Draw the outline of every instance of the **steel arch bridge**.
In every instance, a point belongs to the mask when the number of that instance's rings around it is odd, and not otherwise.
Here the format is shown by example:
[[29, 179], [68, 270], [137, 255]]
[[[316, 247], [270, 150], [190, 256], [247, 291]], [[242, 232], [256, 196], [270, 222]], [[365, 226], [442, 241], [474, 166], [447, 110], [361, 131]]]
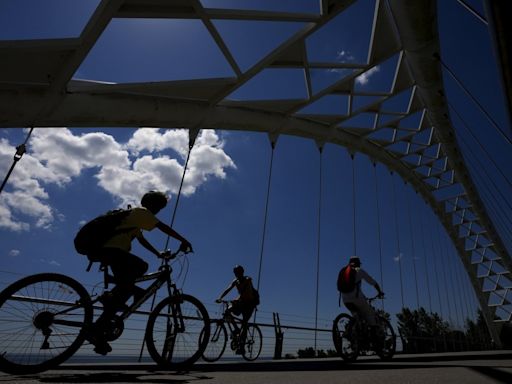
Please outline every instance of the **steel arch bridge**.
[[[366, 155], [397, 173], [415, 188], [434, 210], [451, 238], [470, 278], [494, 340], [499, 344], [500, 323], [509, 322], [512, 316], [512, 261], [483, 204], [463, 160], [450, 119], [443, 84], [435, 0], [376, 0], [367, 61], [359, 63], [334, 61], [316, 62], [308, 58], [306, 40], [346, 11], [356, 0], [320, 0], [320, 14], [205, 8], [199, 0], [102, 0], [78, 38], [0, 42], [0, 127], [51, 127], [130, 126], [188, 128], [192, 138], [203, 128], [259, 131], [268, 133], [273, 142], [282, 134], [300, 136], [314, 140], [320, 148], [326, 143], [336, 144]], [[73, 76], [113, 18], [191, 19], [201, 21], [236, 76], [228, 78], [202, 79], [120, 84], [77, 80]], [[242, 70], [214, 24], [215, 20], [302, 22], [304, 27], [246, 70]], [[274, 99], [271, 93], [266, 100], [234, 100], [229, 96], [264, 70], [281, 68], [303, 70], [307, 97], [300, 99]], [[356, 82], [359, 77], [390, 60], [395, 62], [391, 88], [385, 91], [371, 92], [358, 89]], [[335, 114], [306, 113], [307, 108], [324, 97], [341, 96], [346, 98], [348, 107]], [[348, 70], [349, 74], [319, 91], [312, 89], [312, 73], [316, 70]], [[388, 101], [405, 96], [407, 107], [403, 109], [390, 108]]]

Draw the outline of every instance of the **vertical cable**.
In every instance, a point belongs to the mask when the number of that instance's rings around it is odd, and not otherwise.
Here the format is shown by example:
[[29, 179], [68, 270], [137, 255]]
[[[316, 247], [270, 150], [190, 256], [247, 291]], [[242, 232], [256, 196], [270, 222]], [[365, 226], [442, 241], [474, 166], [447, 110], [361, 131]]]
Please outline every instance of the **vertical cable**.
[[[190, 156], [194, 143], [195, 142], [191, 142], [189, 145], [186, 161], [185, 162], [181, 180], [179, 188], [177, 195], [176, 201], [171, 218], [170, 225], [171, 229], [173, 225], [175, 220], [175, 219], [178, 206], [185, 177]], [[168, 234], [166, 241], [164, 249], [166, 250], [167, 249], [169, 244], [170, 237]]]
[[315, 315], [315, 325], [314, 346], [315, 352], [317, 349], [317, 339], [318, 317], [318, 312], [319, 290], [319, 282], [320, 274], [319, 276], [320, 260], [321, 222], [322, 191], [322, 162], [323, 154], [322, 147], [319, 147], [319, 191], [318, 206], [317, 241], [317, 254], [316, 277], [316, 292]]
[[437, 290], [438, 299], [441, 317], [444, 317], [442, 301], [441, 296], [441, 292], [439, 275], [436, 261], [437, 261], [438, 257], [436, 256], [436, 252], [434, 246], [434, 242], [431, 219], [430, 221], [429, 219], [429, 223], [424, 227], [429, 229], [429, 233], [431, 249], [432, 254], [431, 259], [432, 263], [434, 267], [435, 282]]
[[[463, 263], [460, 264], [462, 264], [462, 268], [458, 268], [457, 271], [458, 271], [457, 276], [459, 284], [460, 289], [464, 297], [464, 301], [466, 312], [466, 319], [470, 319], [471, 317], [470, 305], [469, 303], [467, 291], [464, 287], [463, 278], [461, 275], [465, 272], [467, 273], [467, 272]], [[459, 256], [456, 250], [454, 250], [455, 254], [455, 256], [460, 262]]]
[[423, 254], [424, 265], [426, 277], [427, 290], [429, 303], [429, 309], [430, 313], [433, 313], [432, 300], [431, 294], [429, 272], [427, 260], [427, 253], [425, 241], [426, 234], [425, 233], [425, 226], [422, 219], [423, 215], [420, 213], [419, 215], [418, 222], [421, 228], [422, 234], [421, 238], [422, 242]]
[[267, 184], [267, 189], [265, 203], [264, 218], [263, 223], [262, 234], [262, 238], [260, 250], [259, 267], [258, 269], [257, 286], [258, 291], [260, 287], [260, 282], [262, 267], [263, 256], [266, 236], [266, 231], [268, 214], [269, 200], [271, 189], [271, 183], [273, 167], [274, 153], [275, 147], [275, 143], [273, 140], [271, 143], [271, 152], [269, 166], [269, 170]]
[[[172, 228], [175, 218], [184, 181], [191, 152], [195, 142], [195, 137], [192, 139], [189, 131], [189, 144], [187, 156], [184, 166], [181, 180], [177, 196], [170, 223], [170, 227]], [[145, 339], [144, 337], [141, 347], [138, 361], [140, 362], [142, 357], [145, 345]], [[151, 311], [153, 310], [156, 298], [156, 290], [153, 295], [150, 310]], [[169, 245], [170, 235], [167, 235], [164, 250], [167, 250]], [[162, 258], [162, 265], [164, 264], [164, 260]]]
[[20, 145], [16, 147], [16, 152], [13, 159], [13, 162], [4, 179], [0, 187], [0, 193], [1, 193], [9, 178], [16, 165], [26, 151], [26, 145], [35, 127], [31, 127], [28, 134], [27, 135], [24, 142]]
[[[260, 251], [259, 263], [257, 281], [257, 288], [258, 292], [260, 288], [261, 275], [263, 258], [265, 245], [266, 235], [266, 231], [268, 214], [269, 200], [271, 189], [271, 184], [273, 167], [274, 153], [276, 141], [271, 140], [271, 151], [269, 165], [269, 170], [268, 175], [266, 196], [265, 203], [264, 217], [263, 222], [262, 235]], [[253, 322], [256, 322], [257, 314], [257, 308], [255, 308]]]
[[355, 176], [355, 159], [354, 154], [351, 154], [352, 164], [352, 186], [353, 208], [353, 255], [357, 257], [357, 248], [356, 229], [356, 197]]
[[[445, 294], [447, 302], [448, 310], [448, 317], [449, 321], [453, 324], [451, 304], [448, 290], [448, 286], [446, 274], [446, 264], [441, 266], [443, 281], [444, 279]], [[446, 256], [445, 256], [441, 242], [440, 238], [440, 224], [438, 223], [436, 227], [437, 237], [437, 241], [439, 249], [439, 255], [441, 258], [441, 260], [444, 260]]]
[[[379, 256], [380, 278], [380, 285], [382, 290], [384, 291], [383, 271], [382, 254], [382, 250], [381, 227], [381, 223], [380, 210], [379, 197], [378, 178], [376, 168], [376, 164], [377, 163], [373, 162], [374, 170], [375, 190], [376, 202], [377, 224], [377, 229], [379, 249]], [[384, 298], [381, 301], [381, 306], [383, 311], [385, 310], [384, 303]]]
[[401, 261], [402, 257], [400, 243], [399, 229], [397, 207], [396, 194], [394, 178], [392, 176], [392, 186], [393, 200], [394, 210], [395, 224], [395, 228], [397, 247], [397, 260], [399, 268], [400, 286], [401, 300], [402, 308], [405, 308], [403, 284], [402, 267]]
[[415, 284], [416, 298], [417, 308], [420, 309], [419, 298], [418, 279], [417, 275], [416, 260], [416, 252], [415, 247], [414, 234], [411, 211], [411, 200], [410, 193], [407, 200], [408, 208], [408, 214], [411, 239], [412, 254], [413, 268]]
[[461, 328], [464, 329], [464, 318], [462, 298], [462, 294], [460, 289], [457, 285], [457, 280], [456, 269], [457, 265], [455, 264], [456, 260], [451, 249], [451, 243], [449, 240], [448, 236], [444, 235], [444, 241], [446, 245], [447, 256], [450, 260], [450, 266], [451, 278], [452, 284], [454, 288], [454, 292], [459, 293], [454, 298], [455, 304], [457, 298], [459, 302], [458, 304], [458, 308], [455, 309], [459, 311], [461, 322]]

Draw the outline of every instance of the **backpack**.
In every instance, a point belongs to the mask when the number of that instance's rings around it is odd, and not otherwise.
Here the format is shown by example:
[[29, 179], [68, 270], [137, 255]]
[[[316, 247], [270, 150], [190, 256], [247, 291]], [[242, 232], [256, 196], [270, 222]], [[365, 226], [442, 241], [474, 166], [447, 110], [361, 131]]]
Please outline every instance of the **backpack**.
[[253, 287], [253, 302], [254, 306], [258, 306], [260, 303], [260, 297], [259, 293], [257, 289]]
[[100, 261], [95, 257], [95, 253], [111, 238], [115, 235], [120, 232], [117, 228], [130, 212], [130, 208], [126, 209], [120, 209], [108, 211], [104, 214], [97, 217], [85, 224], [78, 232], [74, 239], [74, 245], [77, 252], [87, 256], [91, 262]]
[[357, 272], [355, 268], [352, 268], [349, 264], [341, 269], [338, 275], [337, 284], [337, 288], [339, 292], [344, 293], [348, 293], [353, 291], [356, 287], [356, 276]]

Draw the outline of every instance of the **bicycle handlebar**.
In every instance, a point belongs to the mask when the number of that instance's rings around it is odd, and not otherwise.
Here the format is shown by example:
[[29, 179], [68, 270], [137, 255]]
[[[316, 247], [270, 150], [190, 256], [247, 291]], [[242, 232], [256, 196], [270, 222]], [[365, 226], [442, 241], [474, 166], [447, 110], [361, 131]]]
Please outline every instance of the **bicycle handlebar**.
[[384, 299], [385, 297], [385, 296], [383, 293], [382, 295], [378, 294], [377, 295], [367, 299], [369, 303], [371, 303], [377, 299]]
[[172, 251], [168, 249], [160, 254], [159, 258], [160, 258], [167, 261], [175, 259], [175, 258], [181, 254], [185, 255], [192, 252], [192, 250], [185, 250], [179, 249], [175, 252], [170, 252]]

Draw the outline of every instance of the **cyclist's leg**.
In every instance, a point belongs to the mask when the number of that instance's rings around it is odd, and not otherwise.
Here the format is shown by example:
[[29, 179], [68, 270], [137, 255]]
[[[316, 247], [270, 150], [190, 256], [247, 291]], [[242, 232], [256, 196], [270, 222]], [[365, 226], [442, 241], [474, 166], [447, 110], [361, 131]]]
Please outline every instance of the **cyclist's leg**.
[[105, 354], [111, 351], [111, 348], [105, 339], [104, 334], [108, 327], [108, 323], [115, 315], [118, 310], [122, 308], [128, 300], [136, 291], [135, 280], [146, 272], [148, 268], [148, 264], [138, 257], [128, 252], [114, 248], [104, 248], [101, 259], [105, 265], [110, 267], [115, 279], [115, 286], [110, 293], [109, 298], [104, 301], [104, 310], [95, 323], [95, 332], [90, 338], [92, 343], [96, 346], [95, 351], [101, 354]]
[[[239, 300], [232, 300], [230, 304], [226, 310], [226, 314], [234, 320], [236, 319], [236, 316], [238, 316], [242, 314], [242, 308], [240, 304]], [[236, 321], [231, 322], [234, 328], [237, 335], [240, 333], [240, 329], [239, 329], [237, 324]]]
[[377, 349], [381, 348], [382, 342], [382, 337], [383, 335], [378, 323], [376, 313], [374, 309], [366, 300], [367, 299], [363, 297], [357, 304], [359, 310], [361, 314], [366, 320], [369, 326], [370, 336], [372, 342], [375, 348]]
[[132, 295], [136, 294], [140, 288], [135, 285], [135, 280], [143, 275], [148, 269], [148, 264], [140, 258], [130, 253], [120, 249], [110, 248], [105, 248], [105, 255], [103, 259], [104, 261], [111, 269], [115, 279], [115, 287], [111, 290], [112, 302], [113, 303], [116, 311], [124, 305]]
[[244, 346], [247, 334], [247, 325], [251, 317], [254, 310], [254, 306], [241, 303], [242, 324], [241, 329], [240, 335], [239, 350], [238, 352], [242, 354], [244, 353]]

